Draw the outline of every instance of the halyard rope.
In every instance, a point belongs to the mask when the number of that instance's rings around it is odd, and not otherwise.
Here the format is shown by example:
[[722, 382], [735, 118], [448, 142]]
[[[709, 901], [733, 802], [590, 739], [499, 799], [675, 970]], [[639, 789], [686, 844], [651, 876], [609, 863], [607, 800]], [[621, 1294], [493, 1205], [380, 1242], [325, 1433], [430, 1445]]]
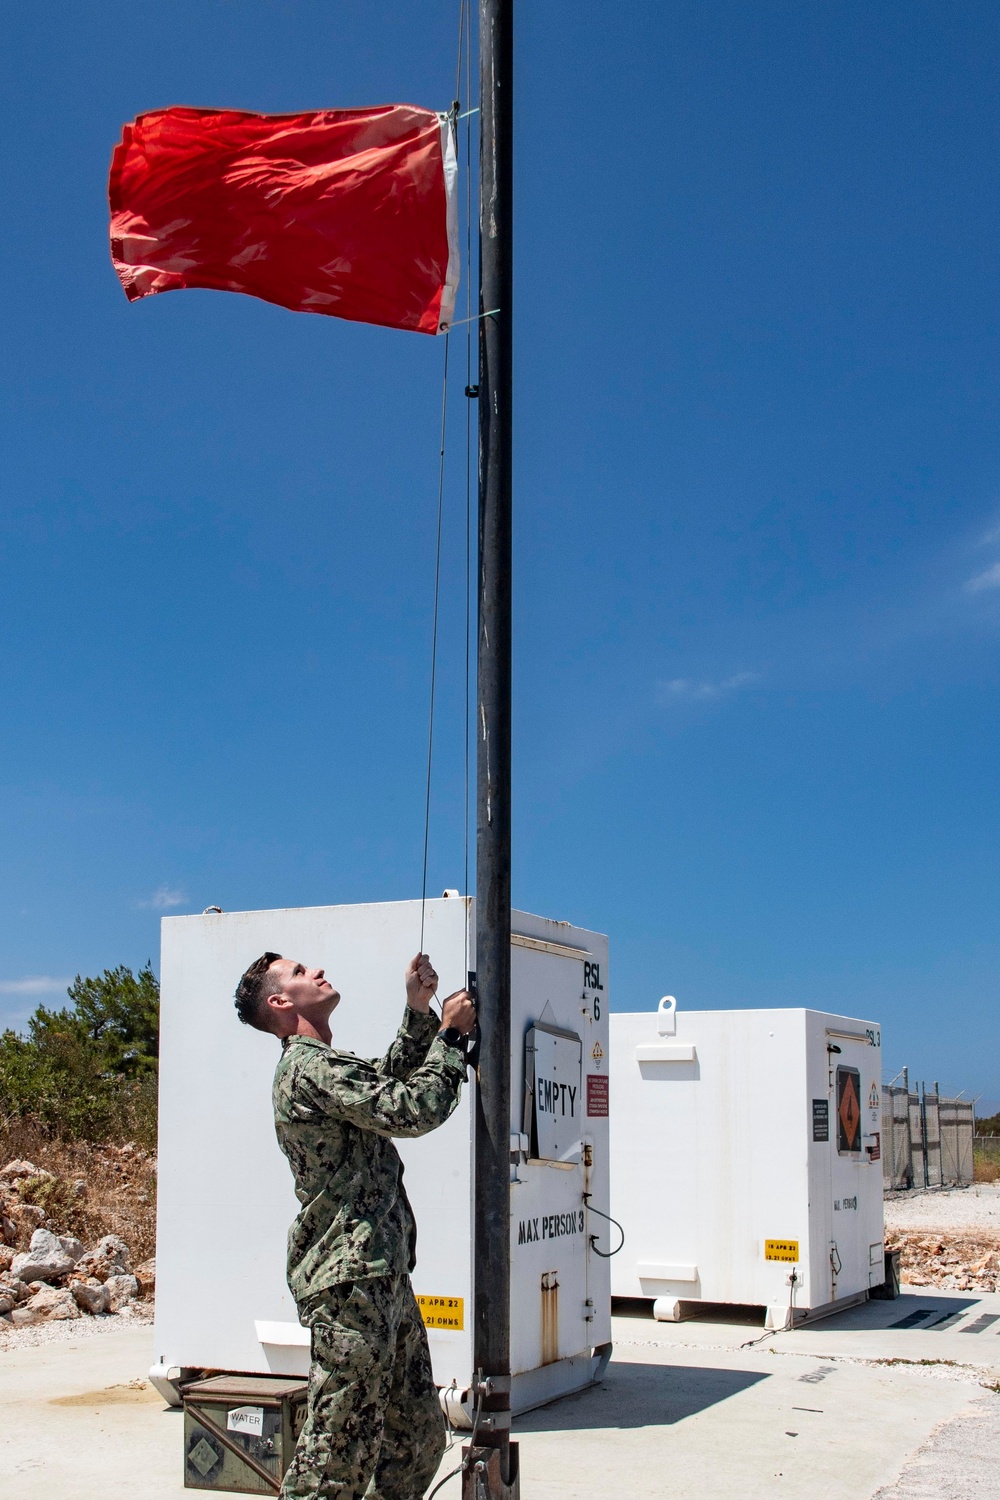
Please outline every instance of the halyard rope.
[[436, 538], [431, 657], [424, 829], [420, 937], [420, 952], [424, 952], [424, 937], [426, 906], [432, 769], [434, 720], [442, 538], [443, 500], [445, 467], [448, 375], [450, 344], [450, 334], [446, 332], [442, 384]]
[[[424, 818], [421, 895], [420, 952], [424, 951], [425, 936], [437, 662], [437, 652], [440, 598], [450, 336], [449, 331], [444, 334], [445, 344], [442, 381], [436, 534]], [[471, 20], [469, 0], [459, 0], [459, 8], [454, 99], [451, 114], [456, 150], [458, 146], [458, 119], [466, 118], [467, 159], [466, 164], [466, 318], [458, 321], [466, 324], [466, 375], [467, 395], [471, 377], [471, 347], [472, 323], [478, 320], [471, 315], [471, 119], [472, 109], [461, 116], [462, 67], [465, 63], [467, 91], [471, 92]], [[466, 436], [465, 702], [464, 751], [464, 875], [467, 895], [469, 874], [469, 806], [470, 778], [469, 755], [470, 728], [471, 540], [471, 409], [467, 409]], [[468, 921], [465, 923], [465, 967], [468, 971]]]

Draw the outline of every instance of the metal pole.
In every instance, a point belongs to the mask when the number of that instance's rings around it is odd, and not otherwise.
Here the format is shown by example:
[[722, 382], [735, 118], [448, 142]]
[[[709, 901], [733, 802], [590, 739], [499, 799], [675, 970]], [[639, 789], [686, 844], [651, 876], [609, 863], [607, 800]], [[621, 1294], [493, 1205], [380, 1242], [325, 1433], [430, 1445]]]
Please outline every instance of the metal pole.
[[480, 0], [480, 109], [479, 568], [477, 762], [476, 972], [481, 1041], [476, 1101], [475, 1178], [474, 1364], [481, 1377], [481, 1417], [477, 1444], [495, 1451], [478, 1476], [491, 1495], [516, 1487], [516, 1445], [510, 1445], [510, 1241], [509, 1164], [510, 1160], [511, 654], [512, 155], [513, 0]]
[[914, 1185], [913, 1164], [913, 1138], [910, 1107], [910, 1092], [908, 1068], [904, 1066], [902, 1070], [903, 1086], [906, 1092], [906, 1128], [907, 1150], [907, 1177], [906, 1186], [911, 1189]]

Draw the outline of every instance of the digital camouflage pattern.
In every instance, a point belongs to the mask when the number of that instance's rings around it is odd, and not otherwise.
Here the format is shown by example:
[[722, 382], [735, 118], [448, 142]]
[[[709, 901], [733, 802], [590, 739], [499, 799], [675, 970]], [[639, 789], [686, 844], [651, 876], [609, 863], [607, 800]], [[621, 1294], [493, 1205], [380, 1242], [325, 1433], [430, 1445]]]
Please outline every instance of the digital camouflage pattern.
[[281, 1489], [281, 1500], [414, 1500], [422, 1498], [438, 1466], [445, 1444], [443, 1418], [432, 1376], [426, 1332], [406, 1273], [336, 1286], [301, 1310], [312, 1331], [308, 1415]]
[[439, 1017], [407, 1008], [399, 1032], [384, 1058], [370, 1062], [303, 1036], [285, 1038], [272, 1089], [278, 1141], [293, 1170], [296, 1195], [302, 1207], [288, 1234], [287, 1277], [292, 1295], [300, 1308], [332, 1286], [373, 1278], [403, 1276], [414, 1264], [416, 1229], [403, 1184], [403, 1167], [391, 1137], [417, 1137], [444, 1123], [457, 1104], [466, 1070], [462, 1053], [438, 1038]]
[[274, 1079], [273, 1098], [277, 1138], [292, 1167], [301, 1210], [288, 1235], [288, 1280], [303, 1323], [310, 1327], [312, 1354], [307, 1418], [282, 1487], [283, 1499], [420, 1500], [435, 1471], [444, 1445], [443, 1419], [434, 1385], [426, 1333], [408, 1278], [414, 1262], [416, 1229], [402, 1181], [403, 1167], [391, 1137], [419, 1136], [445, 1122], [456, 1106], [466, 1071], [463, 1054], [437, 1037], [439, 1019], [407, 1008], [397, 1036], [384, 1059], [372, 1063], [304, 1037], [286, 1038]]

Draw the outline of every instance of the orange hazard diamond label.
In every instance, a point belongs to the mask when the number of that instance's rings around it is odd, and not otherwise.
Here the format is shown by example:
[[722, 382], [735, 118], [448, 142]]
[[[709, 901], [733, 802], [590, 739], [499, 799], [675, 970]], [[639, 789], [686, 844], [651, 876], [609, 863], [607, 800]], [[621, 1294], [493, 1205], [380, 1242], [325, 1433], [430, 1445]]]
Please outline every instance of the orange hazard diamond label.
[[860, 1142], [859, 1131], [861, 1119], [861, 1108], [859, 1096], [860, 1073], [854, 1068], [837, 1068], [837, 1079], [838, 1150], [842, 1152], [854, 1152], [860, 1150]]

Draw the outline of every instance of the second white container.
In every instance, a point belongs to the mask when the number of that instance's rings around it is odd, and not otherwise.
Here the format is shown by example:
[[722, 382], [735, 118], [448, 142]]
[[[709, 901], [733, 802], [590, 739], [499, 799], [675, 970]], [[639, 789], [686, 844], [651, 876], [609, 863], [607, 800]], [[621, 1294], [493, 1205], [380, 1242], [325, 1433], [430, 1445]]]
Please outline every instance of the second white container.
[[658, 1011], [611, 1016], [611, 1085], [614, 1108], [611, 1123], [612, 1213], [622, 1224], [626, 1244], [612, 1262], [612, 1295], [653, 1299], [656, 1316], [674, 1320], [700, 1302], [765, 1305], [767, 1326], [780, 1328], [862, 1298], [885, 1280], [881, 1148], [881, 1028], [877, 1023], [811, 1010], [681, 1011], [668, 996]]

